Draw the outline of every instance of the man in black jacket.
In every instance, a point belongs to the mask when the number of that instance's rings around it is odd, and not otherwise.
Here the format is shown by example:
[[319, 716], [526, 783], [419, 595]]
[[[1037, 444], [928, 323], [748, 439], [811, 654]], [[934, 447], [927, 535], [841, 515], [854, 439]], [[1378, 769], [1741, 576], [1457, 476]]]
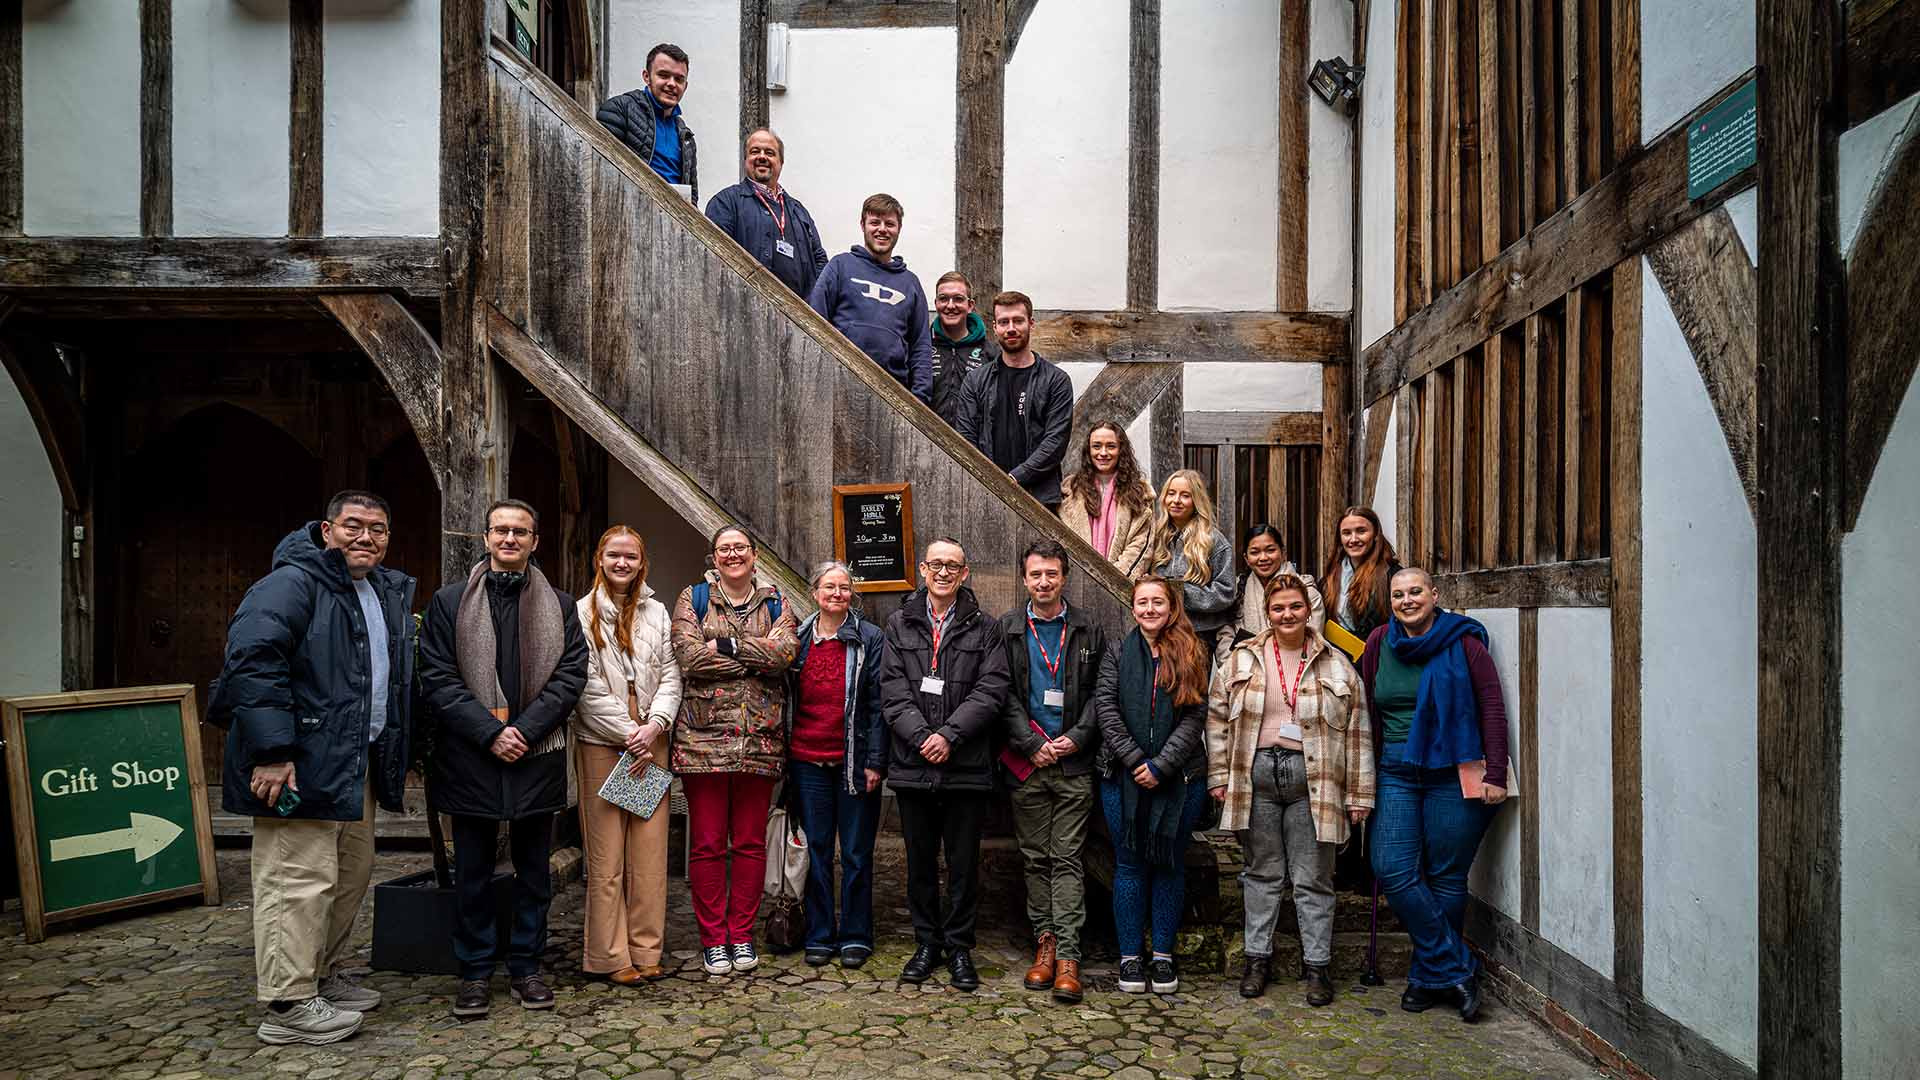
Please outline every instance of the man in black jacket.
[[698, 206], [697, 156], [694, 135], [683, 119], [680, 103], [688, 85], [690, 67], [688, 55], [676, 45], [663, 43], [654, 46], [647, 56], [644, 86], [606, 100], [597, 111], [597, 120], [645, 161], [665, 182], [688, 186], [690, 202]]
[[1031, 350], [1032, 300], [1021, 292], [1001, 292], [992, 302], [993, 328], [1002, 352], [998, 363], [985, 364], [967, 376], [961, 388], [955, 429], [1050, 510], [1057, 512], [1061, 497], [1061, 475], [1071, 433], [1074, 394], [1069, 376]]
[[415, 579], [380, 565], [387, 552], [390, 523], [387, 502], [368, 491], [344, 491], [331, 498], [324, 518], [292, 532], [276, 548], [271, 572], [249, 589], [230, 622], [223, 673], [210, 698], [209, 719], [230, 720], [223, 765], [223, 805], [228, 812], [253, 817], [252, 871], [257, 995], [269, 1007], [256, 1033], [264, 1043], [328, 1044], [352, 1035], [382, 996], [341, 976], [351, 930], [371, 878], [375, 801], [399, 813], [409, 758]]
[[952, 270], [940, 276], [936, 283], [933, 300], [935, 312], [932, 325], [932, 408], [951, 426], [957, 422], [961, 389], [966, 377], [983, 365], [998, 361], [1001, 349], [988, 330], [985, 319], [976, 311], [969, 281], [959, 270]]
[[496, 502], [487, 513], [488, 560], [476, 565], [467, 580], [447, 585], [436, 593], [428, 609], [422, 643], [421, 690], [439, 723], [427, 776], [430, 808], [452, 815], [458, 918], [453, 949], [462, 971], [452, 1013], [460, 1017], [486, 1016], [497, 947], [492, 885], [499, 821], [508, 821], [515, 881], [511, 938], [507, 954], [511, 995], [528, 1009], [552, 1008], [554, 995], [538, 972], [552, 891], [549, 861], [554, 813], [567, 806], [566, 724], [585, 682], [589, 656], [572, 597], [551, 586], [530, 559], [538, 544], [538, 515], [527, 503], [512, 499]]
[[[929, 544], [919, 570], [926, 582], [887, 621], [881, 676], [882, 708], [892, 735], [888, 782], [896, 797], [906, 849], [908, 904], [919, 946], [899, 976], [904, 982], [923, 983], [946, 955], [952, 985], [959, 990], [976, 990], [980, 980], [970, 955], [975, 942], [980, 837], [992, 784], [992, 732], [998, 723], [1008, 684], [1007, 661], [995, 621], [980, 610], [967, 581], [965, 550], [954, 540], [943, 538]], [[945, 916], [940, 909], [939, 862], [944, 848], [948, 874]]]
[[1067, 606], [1063, 594], [1070, 563], [1064, 546], [1049, 538], [1029, 543], [1019, 565], [1030, 602], [1004, 615], [999, 624], [1009, 663], [1011, 685], [1003, 713], [1008, 746], [1002, 755], [1011, 783], [1016, 837], [1026, 870], [1028, 915], [1037, 938], [1036, 957], [1023, 982], [1029, 990], [1052, 990], [1054, 999], [1072, 1004], [1082, 999], [1080, 935], [1086, 915], [1082, 855], [1094, 793], [1092, 767], [1099, 728], [1093, 705], [1099, 664], [1108, 646], [1104, 630], [1084, 613]]
[[778, 183], [784, 164], [784, 143], [773, 130], [762, 128], [748, 134], [745, 151], [745, 180], [720, 191], [708, 203], [705, 214], [804, 301], [827, 260], [816, 225], [807, 209]]

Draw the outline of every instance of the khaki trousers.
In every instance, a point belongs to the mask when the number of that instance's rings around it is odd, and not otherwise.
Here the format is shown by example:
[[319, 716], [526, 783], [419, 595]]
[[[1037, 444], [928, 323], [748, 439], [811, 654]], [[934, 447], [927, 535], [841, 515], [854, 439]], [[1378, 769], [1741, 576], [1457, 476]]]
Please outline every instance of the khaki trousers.
[[316, 996], [319, 983], [345, 963], [354, 923], [370, 883], [374, 842], [375, 798], [369, 773], [362, 818], [354, 822], [258, 817], [254, 818], [251, 861], [257, 991], [260, 1002], [300, 1001]]
[[[599, 797], [597, 792], [620, 758], [621, 748], [577, 740], [577, 772], [580, 779], [579, 805], [584, 848], [586, 909], [584, 923], [583, 971], [593, 974], [607, 974], [628, 968], [657, 965], [662, 962], [666, 901], [669, 812], [665, 800], [650, 818], [643, 819]], [[650, 747], [657, 763], [666, 761], [666, 740], [664, 735]]]

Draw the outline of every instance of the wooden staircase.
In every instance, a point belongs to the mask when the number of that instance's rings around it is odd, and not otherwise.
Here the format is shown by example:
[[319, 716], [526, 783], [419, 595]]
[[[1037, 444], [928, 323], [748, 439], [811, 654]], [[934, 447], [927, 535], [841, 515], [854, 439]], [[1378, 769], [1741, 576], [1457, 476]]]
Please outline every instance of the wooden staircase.
[[[1126, 623], [1125, 580], [1082, 541], [670, 188], [575, 101], [496, 38], [489, 64], [490, 136], [484, 263], [478, 289], [491, 349], [697, 528], [705, 532], [730, 519], [744, 522], [772, 549], [763, 560], [802, 599], [798, 570], [833, 553], [831, 488], [837, 484], [909, 481], [918, 542], [946, 535], [964, 543], [983, 608], [1003, 612], [1022, 596], [1014, 564], [1019, 551], [1039, 534], [1067, 543], [1075, 564], [1068, 597], [1115, 629]], [[900, 597], [868, 595], [866, 606], [884, 618]]]

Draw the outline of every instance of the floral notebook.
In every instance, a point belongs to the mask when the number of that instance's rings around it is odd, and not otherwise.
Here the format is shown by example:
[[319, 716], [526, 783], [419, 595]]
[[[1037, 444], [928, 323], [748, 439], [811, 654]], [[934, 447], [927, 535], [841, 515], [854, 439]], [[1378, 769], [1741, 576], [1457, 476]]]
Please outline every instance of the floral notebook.
[[631, 772], [633, 759], [630, 753], [624, 751], [598, 792], [600, 797], [644, 819], [649, 819], [668, 792], [672, 779], [672, 773], [656, 764], [649, 763], [637, 777]]

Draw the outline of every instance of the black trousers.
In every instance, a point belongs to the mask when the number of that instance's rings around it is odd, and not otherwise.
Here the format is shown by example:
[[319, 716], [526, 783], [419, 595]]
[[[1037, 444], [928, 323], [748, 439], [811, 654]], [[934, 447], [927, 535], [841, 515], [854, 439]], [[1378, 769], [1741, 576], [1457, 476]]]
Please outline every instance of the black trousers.
[[[492, 887], [498, 823], [495, 819], [451, 815], [458, 921], [453, 934], [454, 951], [463, 979], [489, 979], [499, 954], [497, 938], [497, 911]], [[550, 864], [553, 814], [541, 813], [509, 822], [509, 846], [514, 874], [511, 929], [506, 957], [509, 976], [516, 978], [537, 974], [545, 946], [552, 887]]]
[[[974, 946], [979, 894], [980, 839], [990, 797], [987, 791], [915, 791], [895, 789], [906, 853], [908, 905], [918, 945], [971, 950]], [[948, 878], [943, 917], [939, 881], [940, 859], [944, 849]]]

